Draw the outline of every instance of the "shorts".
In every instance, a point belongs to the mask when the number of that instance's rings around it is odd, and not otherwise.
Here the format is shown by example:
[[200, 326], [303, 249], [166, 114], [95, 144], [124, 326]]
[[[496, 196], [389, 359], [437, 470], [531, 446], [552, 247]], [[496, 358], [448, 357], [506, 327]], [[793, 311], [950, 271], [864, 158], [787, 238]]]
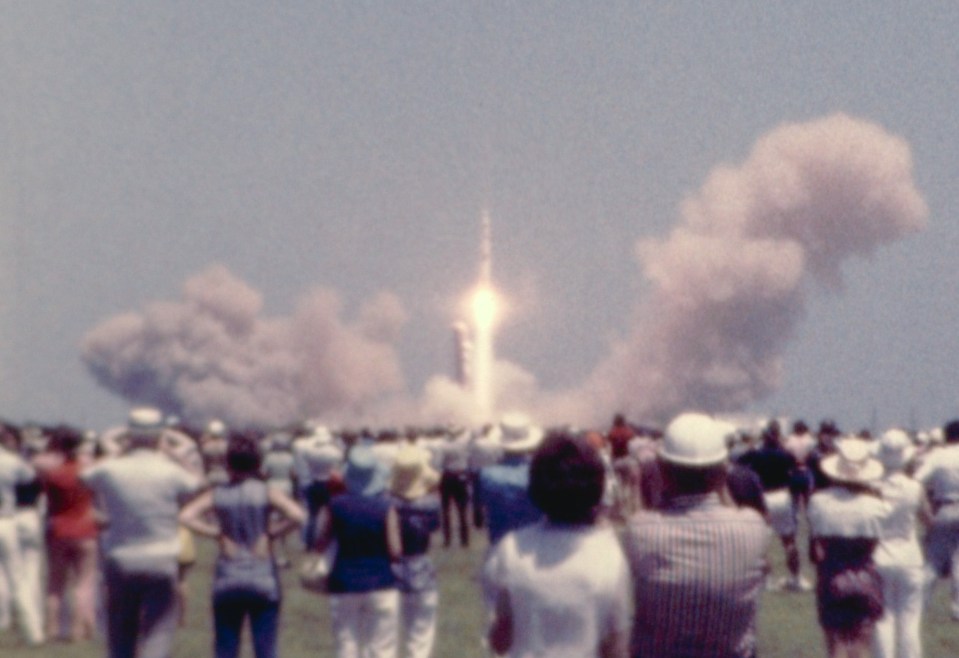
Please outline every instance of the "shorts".
[[789, 489], [781, 489], [770, 492], [766, 492], [764, 496], [770, 523], [774, 531], [781, 537], [795, 536], [797, 529], [796, 515]]

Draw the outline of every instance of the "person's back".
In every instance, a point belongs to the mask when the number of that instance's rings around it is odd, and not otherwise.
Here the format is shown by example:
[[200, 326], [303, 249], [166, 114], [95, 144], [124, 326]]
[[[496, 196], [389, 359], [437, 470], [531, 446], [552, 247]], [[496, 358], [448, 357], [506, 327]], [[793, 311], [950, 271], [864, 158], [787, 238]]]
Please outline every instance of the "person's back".
[[727, 426], [703, 414], [679, 415], [668, 427], [657, 458], [663, 482], [663, 501], [660, 510], [636, 513], [628, 522], [624, 532], [624, 550], [632, 572], [635, 611], [632, 631], [631, 656], [664, 658], [745, 658], [754, 655], [756, 608], [766, 570], [765, 556], [771, 533], [763, 518], [753, 509], [724, 506], [718, 493], [726, 486], [728, 450], [726, 446]]
[[630, 588], [628, 567], [612, 526], [597, 522], [606, 472], [600, 455], [584, 438], [560, 432], [550, 434], [534, 455], [530, 470], [529, 498], [544, 516], [543, 520], [507, 534], [491, 550], [483, 569], [484, 597], [492, 615], [488, 635], [492, 650], [514, 658], [532, 658], [541, 656], [579, 658], [625, 658], [630, 620]]
[[95, 492], [106, 522], [102, 546], [105, 555], [130, 571], [163, 572], [174, 573], [179, 545], [177, 537], [177, 520], [180, 498], [197, 488], [198, 480], [182, 468], [154, 450], [148, 449], [136, 449], [125, 455], [98, 463], [83, 473], [83, 479]]
[[256, 478], [250, 477], [213, 488], [213, 509], [223, 537], [230, 542], [230, 556], [221, 551], [217, 563], [213, 586], [214, 594], [238, 590], [244, 593], [253, 593], [272, 601], [279, 600], [279, 583], [273, 559], [268, 546], [268, 526], [271, 507], [266, 483]]
[[756, 613], [756, 601], [765, 577], [765, 552], [771, 534], [761, 516], [752, 509], [724, 507], [717, 494], [671, 499], [657, 512], [640, 512], [629, 521], [624, 538], [625, 551], [633, 569], [635, 606], [632, 655], [666, 657], [744, 656], [749, 654], [748, 645], [753, 639], [749, 636]]
[[598, 655], [608, 632], [618, 630], [626, 634], [629, 622], [629, 570], [612, 526], [564, 526], [542, 521], [505, 535], [484, 567], [484, 578], [510, 591], [514, 631], [513, 642], [508, 655], [512, 657], [542, 656], [579, 658]]

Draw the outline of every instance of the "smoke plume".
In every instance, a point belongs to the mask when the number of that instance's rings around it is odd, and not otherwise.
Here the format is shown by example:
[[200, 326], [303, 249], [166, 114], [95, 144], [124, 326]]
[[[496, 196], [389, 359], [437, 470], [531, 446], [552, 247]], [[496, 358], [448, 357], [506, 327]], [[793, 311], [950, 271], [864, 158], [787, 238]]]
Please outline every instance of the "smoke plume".
[[[632, 327], [580, 387], [560, 392], [542, 392], [534, 376], [515, 364], [497, 360], [493, 372], [497, 410], [520, 407], [542, 422], [606, 422], [615, 410], [641, 421], [662, 421], [682, 410], [737, 411], [777, 390], [781, 384], [783, 355], [805, 315], [805, 298], [812, 287], [841, 291], [843, 263], [853, 256], [863, 257], [924, 227], [928, 208], [914, 185], [909, 144], [874, 124], [839, 114], [807, 123], [782, 125], [761, 138], [741, 165], [715, 167], [700, 190], [682, 203], [677, 226], [665, 238], [640, 240], [636, 249], [647, 290], [635, 309]], [[394, 344], [407, 317], [397, 297], [384, 293], [360, 309], [354, 322], [345, 322], [339, 297], [327, 289], [317, 289], [302, 299], [291, 318], [263, 318], [261, 296], [220, 266], [187, 280], [181, 301], [151, 303], [143, 311], [116, 316], [93, 329], [83, 341], [83, 360], [101, 385], [131, 401], [150, 403], [196, 422], [215, 416], [234, 424], [278, 424], [310, 416], [353, 424], [373, 417], [381, 422], [476, 422], [479, 414], [474, 397], [451, 379], [437, 374], [415, 400], [406, 395]]]
[[302, 299], [291, 317], [262, 317], [262, 296], [221, 266], [215, 266], [185, 281], [181, 300], [150, 303], [140, 312], [131, 312], [111, 318], [90, 331], [82, 340], [82, 359], [100, 385], [132, 402], [156, 405], [166, 412], [197, 423], [216, 417], [234, 425], [279, 424], [310, 417], [360, 413], [365, 406], [404, 387], [394, 342], [407, 316], [396, 297], [383, 292], [359, 310], [355, 323], [344, 322], [342, 304], [333, 292], [318, 287]]
[[833, 292], [842, 289], [841, 265], [851, 256], [871, 256], [878, 247], [898, 240], [924, 227], [928, 209], [913, 181], [909, 144], [874, 124], [839, 114], [807, 123], [782, 125], [758, 140], [743, 165], [715, 167], [700, 190], [682, 203], [679, 223], [666, 238], [640, 240], [636, 250], [651, 291], [638, 306], [632, 331], [594, 372], [586, 390], [564, 398], [569, 405], [604, 411], [624, 410], [639, 418], [661, 420], [687, 407], [710, 411], [735, 411], [774, 392], [781, 384], [783, 354], [804, 316], [804, 302], [812, 281]]

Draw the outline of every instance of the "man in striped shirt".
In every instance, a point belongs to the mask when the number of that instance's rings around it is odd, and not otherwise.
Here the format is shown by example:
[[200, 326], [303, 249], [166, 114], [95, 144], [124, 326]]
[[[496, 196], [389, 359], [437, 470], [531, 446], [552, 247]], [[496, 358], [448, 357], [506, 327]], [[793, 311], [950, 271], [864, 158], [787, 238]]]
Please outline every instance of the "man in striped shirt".
[[771, 533], [762, 517], [753, 509], [724, 506], [719, 495], [726, 478], [726, 426], [703, 414], [682, 414], [670, 423], [658, 455], [665, 486], [664, 502], [660, 510], [640, 513], [631, 518], [625, 530], [624, 545], [634, 581], [635, 608], [631, 652], [635, 658], [750, 658], [755, 655], [755, 623], [757, 603], [766, 570], [765, 556]]

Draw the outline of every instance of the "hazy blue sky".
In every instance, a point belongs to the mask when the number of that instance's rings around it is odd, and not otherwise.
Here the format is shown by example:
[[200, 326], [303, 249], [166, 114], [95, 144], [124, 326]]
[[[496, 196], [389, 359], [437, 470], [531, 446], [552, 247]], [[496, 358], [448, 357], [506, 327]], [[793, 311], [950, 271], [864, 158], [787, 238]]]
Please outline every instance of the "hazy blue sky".
[[101, 322], [155, 301], [179, 299], [184, 281], [218, 263], [263, 296], [264, 315], [287, 316], [316, 285], [337, 291], [346, 319], [382, 290], [397, 296], [408, 318], [395, 342], [405, 386], [414, 398], [430, 375], [451, 371], [450, 327], [462, 296], [476, 278], [480, 212], [488, 208], [493, 222], [495, 284], [513, 303], [497, 339], [499, 353], [534, 374], [543, 389], [573, 388], [608, 356], [610, 343], [625, 334], [648, 289], [635, 250], [640, 239], [665, 238], [680, 219], [682, 201], [699, 190], [715, 166], [742, 164], [756, 141], [783, 123], [806, 122], [839, 112], [878, 125], [911, 146], [914, 182], [929, 208], [926, 229], [880, 247], [872, 258], [844, 261], [842, 290], [829, 291], [810, 280], [804, 292], [805, 311], [784, 354], [782, 388], [749, 409], [837, 419], [845, 426], [912, 422], [931, 426], [957, 414], [959, 233], [959, 4], [952, 2], [489, 2], [485, 3], [164, 1], [148, 3], [31, 1], [0, 4], [0, 414], [18, 420], [65, 420], [102, 427], [122, 418], [127, 403], [98, 387], [80, 359], [80, 339]]

